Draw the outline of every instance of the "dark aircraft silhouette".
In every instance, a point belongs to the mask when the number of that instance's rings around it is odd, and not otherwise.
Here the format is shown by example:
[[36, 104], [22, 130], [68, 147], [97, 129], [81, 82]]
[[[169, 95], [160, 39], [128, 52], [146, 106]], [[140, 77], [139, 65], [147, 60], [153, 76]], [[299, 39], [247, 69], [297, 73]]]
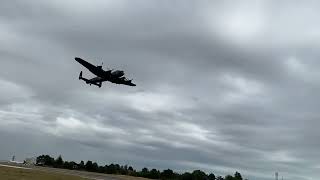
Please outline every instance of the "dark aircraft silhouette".
[[97, 77], [95, 77], [91, 79], [87, 79], [82, 77], [82, 71], [80, 72], [79, 79], [84, 81], [88, 84], [93, 85], [91, 84], [98, 86], [100, 89], [102, 85], [102, 82], [107, 81], [112, 82], [110, 83], [121, 84], [131, 86], [136, 86], [136, 84], [133, 84], [131, 81], [133, 80], [129, 80], [124, 77], [124, 71], [116, 70], [117, 71], [109, 70], [106, 71], [102, 69], [102, 66], [96, 66], [78, 57], [75, 57], [75, 60], [85, 67]]

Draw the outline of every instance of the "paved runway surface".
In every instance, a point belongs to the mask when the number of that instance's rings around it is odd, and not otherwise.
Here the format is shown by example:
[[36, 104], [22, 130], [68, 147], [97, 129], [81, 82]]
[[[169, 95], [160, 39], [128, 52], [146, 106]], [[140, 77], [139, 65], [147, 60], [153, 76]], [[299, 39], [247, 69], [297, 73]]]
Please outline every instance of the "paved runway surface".
[[2, 164], [0, 164], [0, 166], [5, 167], [15, 168], [22, 169], [32, 169], [30, 168], [24, 167], [14, 166]]

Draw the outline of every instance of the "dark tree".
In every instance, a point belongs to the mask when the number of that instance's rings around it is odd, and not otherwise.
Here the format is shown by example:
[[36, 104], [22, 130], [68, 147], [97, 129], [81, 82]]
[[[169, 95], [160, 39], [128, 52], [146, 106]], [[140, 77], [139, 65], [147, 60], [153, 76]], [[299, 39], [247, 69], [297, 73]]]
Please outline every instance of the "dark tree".
[[53, 158], [48, 155], [42, 155], [36, 158], [36, 164], [38, 165], [53, 166], [54, 162], [54, 158]]
[[149, 175], [149, 171], [148, 168], [145, 167], [141, 170], [140, 175], [142, 177], [146, 177], [146, 179]]
[[61, 168], [62, 168], [64, 163], [62, 158], [60, 154], [56, 160], [55, 159], [54, 167]]
[[97, 163], [95, 161], [92, 165], [92, 171], [94, 172], [98, 172], [98, 168], [99, 168]]
[[107, 165], [107, 173], [110, 174], [116, 174], [117, 173], [117, 169], [116, 165], [112, 164], [111, 163], [108, 167]]
[[63, 165], [63, 168], [72, 170], [73, 169], [77, 169], [78, 168], [78, 164], [72, 161], [71, 162], [65, 161]]
[[132, 166], [129, 166], [128, 169], [128, 175], [133, 176], [138, 176], [136, 171], [134, 170]]
[[224, 178], [220, 176], [219, 176], [215, 179], [218, 180], [224, 180]]
[[87, 161], [87, 163], [85, 165], [85, 169], [88, 171], [92, 171], [93, 169], [93, 165], [92, 161]]
[[71, 160], [70, 164], [72, 167], [72, 169], [78, 169], [79, 167], [79, 166], [76, 162], [72, 161]]
[[194, 170], [192, 174], [193, 180], [206, 180], [207, 178], [207, 176], [203, 171], [199, 170], [195, 170], [195, 172]]
[[103, 166], [99, 166], [98, 168], [98, 172], [101, 173], [105, 173], [106, 171], [105, 167]]
[[174, 173], [174, 177], [173, 178], [174, 180], [178, 180], [178, 179], [180, 176], [180, 174], [175, 172]]
[[79, 164], [79, 165], [78, 169], [83, 170], [85, 169], [85, 166], [84, 161], [81, 161]]
[[208, 179], [211, 180], [216, 180], [216, 178], [214, 174], [212, 172], [210, 175], [209, 173]]
[[120, 174], [125, 175], [129, 174], [128, 173], [128, 166], [126, 165], [122, 166], [120, 168]]
[[243, 180], [243, 179], [240, 173], [238, 172], [236, 172], [234, 176], [234, 179], [237, 180]]
[[121, 168], [119, 164], [115, 164], [116, 172], [116, 174], [120, 174]]
[[191, 178], [193, 178], [192, 174], [188, 172], [186, 172], [178, 177], [180, 178], [178, 179], [183, 180], [194, 180]]
[[230, 175], [227, 175], [225, 178], [225, 180], [234, 180], [234, 177]]
[[132, 167], [133, 166], [129, 166], [128, 171], [134, 171]]
[[149, 173], [148, 178], [153, 179], [159, 179], [160, 177], [160, 172], [158, 170], [154, 169], [152, 169]]
[[173, 179], [175, 176], [174, 172], [170, 169], [166, 169], [168, 170], [164, 170], [160, 175], [160, 178], [163, 179]]

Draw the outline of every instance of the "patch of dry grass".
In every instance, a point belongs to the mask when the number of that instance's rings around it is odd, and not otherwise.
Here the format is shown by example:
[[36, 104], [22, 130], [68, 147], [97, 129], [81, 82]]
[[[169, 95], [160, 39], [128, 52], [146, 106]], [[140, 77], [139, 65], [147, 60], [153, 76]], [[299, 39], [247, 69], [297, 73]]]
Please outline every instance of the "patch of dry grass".
[[75, 176], [52, 173], [35, 170], [19, 169], [7, 167], [0, 167], [0, 179], [3, 180], [85, 180], [87, 179]]
[[123, 180], [151, 180], [146, 178], [140, 177], [127, 176], [123, 175], [117, 175], [114, 177], [116, 177]]

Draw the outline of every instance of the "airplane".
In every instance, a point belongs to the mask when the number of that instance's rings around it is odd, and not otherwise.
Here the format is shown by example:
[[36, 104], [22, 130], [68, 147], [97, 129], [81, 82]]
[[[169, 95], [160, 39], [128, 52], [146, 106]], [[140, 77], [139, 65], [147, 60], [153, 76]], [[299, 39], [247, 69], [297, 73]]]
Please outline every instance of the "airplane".
[[20, 164], [24, 164], [24, 162], [17, 161], [15, 160], [15, 156], [13, 156], [11, 160], [10, 159], [9, 163]]
[[135, 86], [137, 85], [132, 83], [132, 79], [130, 80], [126, 79], [124, 76], [124, 71], [118, 70], [113, 71], [113, 69], [111, 70], [106, 70], [108, 71], [103, 70], [102, 66], [103, 64], [100, 66], [96, 66], [78, 57], [75, 57], [75, 60], [85, 67], [92, 73], [97, 76], [91, 79], [84, 78], [82, 75], [82, 70], [79, 75], [79, 80], [83, 80], [84, 81], [91, 86], [91, 85], [95, 85], [101, 88], [102, 84], [102, 82], [107, 81], [112, 82], [110, 83], [121, 84], [131, 86]]

